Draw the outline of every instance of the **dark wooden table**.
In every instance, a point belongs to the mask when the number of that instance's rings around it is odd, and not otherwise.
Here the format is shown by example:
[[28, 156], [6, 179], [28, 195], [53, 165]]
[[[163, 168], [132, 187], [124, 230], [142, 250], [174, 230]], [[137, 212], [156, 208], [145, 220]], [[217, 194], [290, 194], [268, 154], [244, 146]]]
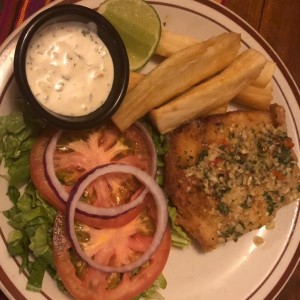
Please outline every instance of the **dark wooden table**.
[[[266, 39], [281, 58], [291, 73], [299, 88], [300, 86], [300, 4], [300, 0], [225, 0], [225, 5], [239, 15], [254, 27]], [[277, 299], [278, 300], [300, 300], [300, 264]]]
[[[225, 5], [243, 18], [262, 34], [262, 35], [271, 45], [277, 52], [288, 68], [295, 80], [298, 86], [300, 87], [300, 8], [300, 0], [225, 0]], [[298, 267], [289, 281], [277, 299], [278, 300], [300, 300], [300, 265]], [[0, 300], [7, 300], [7, 299], [0, 290]]]

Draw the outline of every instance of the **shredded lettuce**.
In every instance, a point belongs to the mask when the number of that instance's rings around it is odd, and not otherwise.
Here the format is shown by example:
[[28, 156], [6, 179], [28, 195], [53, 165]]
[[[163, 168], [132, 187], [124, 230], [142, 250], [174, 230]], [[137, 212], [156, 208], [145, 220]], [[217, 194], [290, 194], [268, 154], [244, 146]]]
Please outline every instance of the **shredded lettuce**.
[[[35, 117], [34, 119], [29, 111], [24, 115], [20, 112], [14, 112], [7, 116], [0, 116], [0, 162], [4, 162], [8, 175], [1, 175], [1, 177], [7, 180], [9, 184], [7, 194], [13, 205], [11, 209], [3, 212], [9, 224], [15, 229], [9, 233], [7, 249], [11, 256], [19, 256], [21, 260], [20, 272], [26, 270], [29, 274], [27, 289], [40, 292], [45, 271], [47, 270], [49, 274], [56, 278], [58, 277], [56, 271], [54, 263], [52, 244], [52, 234], [53, 226], [56, 214], [56, 210], [42, 199], [38, 194], [30, 179], [29, 160], [30, 150], [40, 132], [46, 125]], [[19, 188], [26, 185], [24, 193], [21, 195]], [[58, 284], [61, 289], [61, 283], [58, 279]]]
[[160, 274], [160, 275], [155, 281], [152, 286], [143, 292], [143, 293], [136, 297], [131, 300], [139, 300], [143, 299], [154, 300], [164, 300], [164, 297], [159, 293], [159, 289], [165, 289], [167, 285], [167, 282], [163, 274]]
[[[147, 129], [153, 139], [156, 150], [157, 156], [157, 169], [156, 180], [162, 188], [164, 180], [163, 176], [164, 157], [168, 150], [168, 145], [167, 140], [165, 136], [160, 134], [153, 126], [145, 121], [143, 124]], [[177, 211], [176, 208], [169, 203], [168, 208], [169, 217], [170, 221], [172, 245], [178, 248], [183, 248], [187, 247], [191, 244], [191, 240], [181, 227], [176, 224]]]
[[[50, 274], [56, 275], [56, 269], [54, 263], [52, 243], [52, 233], [55, 217], [57, 212], [54, 208], [46, 203], [38, 194], [32, 183], [29, 183], [26, 187], [23, 195], [19, 195], [17, 188], [10, 186], [7, 194], [15, 206], [10, 209], [2, 213], [8, 218], [8, 223], [15, 229], [9, 234], [8, 241], [8, 251], [11, 256], [17, 256], [21, 257], [21, 262], [20, 271], [27, 270], [29, 274], [27, 289], [34, 291], [41, 291], [42, 283], [45, 271], [51, 269]], [[30, 253], [34, 256], [32, 260]]]
[[163, 185], [163, 174], [164, 160], [164, 156], [167, 152], [168, 148], [168, 145], [164, 135], [159, 134], [159, 132], [148, 122], [144, 120], [143, 123], [144, 126], [148, 131], [154, 143], [156, 149], [157, 159], [157, 167], [156, 180], [158, 184], [162, 187]]
[[191, 243], [191, 241], [187, 234], [182, 230], [182, 228], [175, 223], [177, 215], [177, 211], [176, 208], [169, 205], [168, 207], [168, 211], [171, 225], [171, 235], [172, 245], [179, 248], [183, 248], [188, 247]]
[[29, 160], [30, 149], [33, 145], [36, 138], [40, 132], [45, 126], [44, 122], [39, 122], [37, 118], [33, 118], [30, 112], [26, 113], [26, 119], [21, 112], [14, 112], [9, 115], [0, 117], [0, 164], [4, 159], [4, 166], [8, 168], [8, 176], [4, 175], [1, 176], [9, 181], [9, 186], [15, 186], [26, 183], [30, 179]]

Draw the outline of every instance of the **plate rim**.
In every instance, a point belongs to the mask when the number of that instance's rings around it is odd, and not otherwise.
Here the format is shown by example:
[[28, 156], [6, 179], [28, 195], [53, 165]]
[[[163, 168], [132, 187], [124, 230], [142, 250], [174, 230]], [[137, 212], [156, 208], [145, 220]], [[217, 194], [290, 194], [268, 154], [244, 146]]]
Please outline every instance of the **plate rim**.
[[[299, 109], [300, 107], [300, 90], [291, 74], [280, 57], [266, 40], [250, 25], [235, 13], [226, 7], [216, 2], [209, 0], [187, 0], [185, 1], [195, 2], [211, 8], [224, 15], [235, 23], [253, 37], [275, 62], [276, 62], [277, 66], [287, 82], [296, 100]], [[265, 299], [274, 299], [281, 291], [292, 275], [300, 261], [300, 239], [292, 257], [280, 278], [267, 295]], [[4, 51], [10, 45], [24, 27], [35, 15], [48, 8], [56, 5], [69, 3], [74, 4], [80, 2], [80, 0], [56, 0], [42, 8], [32, 15], [15, 30], [11, 33], [0, 47], [0, 56]], [[14, 297], [16, 299], [26, 299], [22, 293], [18, 289], [11, 280], [0, 265], [0, 287], [8, 298]], [[170, 6], [185, 8], [187, 10], [193, 10], [173, 3], [177, 0], [148, 0], [146, 1], [152, 4], [164, 4], [162, 5], [170, 4]], [[251, 299], [259, 287], [247, 298], [247, 299]], [[298, 127], [296, 126], [298, 138], [299, 140], [299, 134]], [[297, 220], [299, 217], [299, 207], [298, 209]], [[4, 236], [0, 237], [5, 241]], [[0, 94], [5, 94], [2, 90]], [[294, 119], [294, 124], [297, 124]], [[4, 276], [5, 281], [2, 280]], [[9, 83], [12, 80], [8, 80]], [[293, 234], [291, 233], [291, 239]], [[9, 283], [6, 286], [5, 283]], [[293, 113], [292, 116], [294, 118]]]

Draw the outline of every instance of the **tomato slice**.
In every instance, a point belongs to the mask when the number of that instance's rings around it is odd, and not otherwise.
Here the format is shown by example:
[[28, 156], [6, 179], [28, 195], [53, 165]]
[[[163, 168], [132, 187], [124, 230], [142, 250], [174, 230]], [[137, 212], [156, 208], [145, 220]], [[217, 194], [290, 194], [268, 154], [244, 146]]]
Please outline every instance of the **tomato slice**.
[[[150, 287], [162, 271], [166, 263], [171, 247], [171, 241], [169, 229], [166, 230], [164, 237], [159, 247], [151, 258], [148, 263], [141, 267], [135, 272], [121, 274], [115, 273], [105, 273], [90, 267], [78, 258], [73, 252], [64, 230], [64, 218], [62, 214], [58, 214], [55, 224], [53, 242], [55, 262], [60, 277], [63, 283], [71, 295], [78, 300], [94, 300], [99, 299], [114, 300], [118, 299], [123, 300], [128, 300], [140, 294], [149, 287]], [[77, 234], [82, 242], [83, 248], [95, 260], [103, 264], [117, 265], [124, 264], [133, 259], [145, 250], [149, 245], [155, 230], [155, 216], [152, 215], [155, 210], [154, 201], [147, 201], [147, 204], [143, 206], [143, 210], [137, 217], [127, 224], [119, 228], [103, 229], [99, 229], [89, 228], [84, 225], [78, 225]]]
[[[110, 121], [97, 129], [86, 131], [64, 132], [58, 142], [56, 151], [54, 157], [54, 164], [57, 176], [66, 190], [70, 190], [80, 176], [97, 166], [111, 162], [126, 163], [140, 168], [145, 171], [150, 173], [153, 168], [151, 156], [151, 147], [145, 136], [138, 127], [132, 126], [122, 134]], [[109, 174], [98, 179], [88, 188], [85, 194], [84, 201], [92, 205], [105, 207], [116, 206], [130, 201], [142, 188], [138, 181], [132, 175], [120, 174]], [[43, 159], [43, 155], [49, 141], [56, 131], [48, 130], [41, 135], [31, 150], [30, 163], [31, 177], [36, 187], [43, 197], [59, 210], [65, 211], [65, 206], [56, 195], [48, 184], [45, 174]], [[130, 211], [119, 218], [94, 218], [84, 214], [76, 213], [76, 220], [94, 227], [119, 226], [126, 223], [133, 218], [139, 213], [140, 209], [137, 208]]]

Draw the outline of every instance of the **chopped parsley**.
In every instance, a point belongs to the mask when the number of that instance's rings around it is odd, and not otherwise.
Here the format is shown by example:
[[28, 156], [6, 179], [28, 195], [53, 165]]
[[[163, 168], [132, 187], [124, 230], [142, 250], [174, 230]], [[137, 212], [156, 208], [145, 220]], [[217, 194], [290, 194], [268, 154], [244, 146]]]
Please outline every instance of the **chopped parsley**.
[[224, 215], [228, 215], [230, 211], [230, 210], [229, 206], [225, 203], [223, 202], [221, 202], [217, 204], [217, 208], [220, 213]]
[[209, 150], [205, 149], [201, 151], [199, 155], [199, 161], [203, 161], [205, 158], [206, 157], [208, 156], [208, 151]]
[[248, 209], [252, 207], [253, 200], [253, 196], [249, 195], [247, 195], [245, 200], [242, 202], [241, 207], [244, 209]]
[[264, 194], [263, 195], [265, 200], [267, 204], [267, 208], [269, 215], [273, 215], [272, 214], [276, 208], [277, 206], [277, 205], [273, 198], [268, 192], [264, 192]]

